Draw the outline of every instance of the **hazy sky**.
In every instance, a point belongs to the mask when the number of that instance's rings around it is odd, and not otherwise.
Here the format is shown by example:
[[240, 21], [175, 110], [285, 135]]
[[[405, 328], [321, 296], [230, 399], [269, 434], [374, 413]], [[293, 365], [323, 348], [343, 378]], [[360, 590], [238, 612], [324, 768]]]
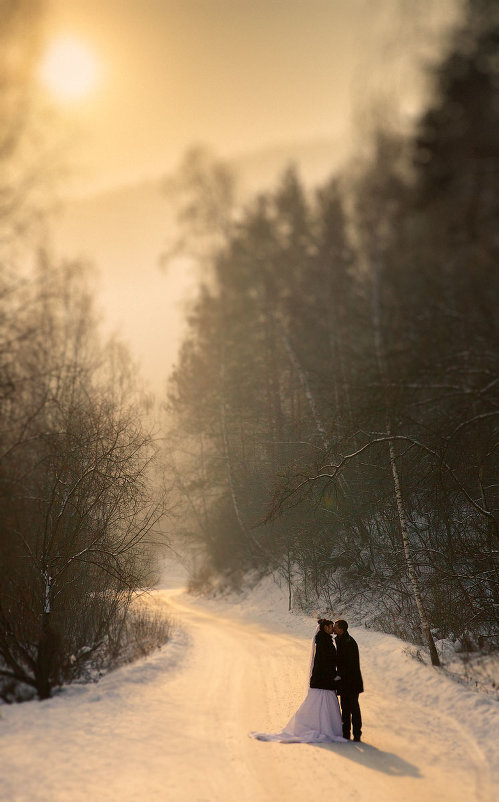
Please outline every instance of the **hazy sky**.
[[205, 143], [230, 156], [265, 146], [348, 134], [352, 110], [362, 105], [372, 86], [399, 89], [402, 82], [409, 106], [416, 91], [415, 67], [422, 54], [430, 52], [435, 31], [440, 30], [442, 20], [453, 17], [459, 0], [51, 0], [47, 24], [47, 38], [59, 33], [71, 33], [80, 38], [93, 50], [101, 68], [101, 78], [93, 94], [83, 102], [63, 108], [73, 144], [72, 160], [90, 184], [105, 186], [163, 172], [177, 163], [182, 152], [193, 143]]
[[108, 325], [126, 338], [148, 381], [161, 396], [166, 377], [174, 361], [183, 328], [183, 299], [189, 296], [192, 280], [181, 266], [162, 274], [157, 267], [172, 215], [157, 181], [177, 165], [188, 147], [201, 143], [212, 147], [219, 156], [234, 160], [248, 183], [261, 188], [293, 159], [309, 181], [324, 181], [348, 148], [355, 151], [355, 132], [364, 130], [365, 119], [359, 124], [360, 111], [389, 97], [407, 112], [414, 112], [422, 93], [422, 64], [437, 57], [436, 43], [446, 23], [454, 19], [461, 0], [52, 0], [46, 24], [47, 42], [62, 34], [71, 35], [87, 44], [101, 68], [94, 92], [74, 104], [58, 102], [64, 139], [72, 143], [65, 159], [74, 175], [72, 190], [86, 198], [68, 204], [54, 231], [64, 253], [83, 256], [96, 263], [100, 276], [98, 299]]

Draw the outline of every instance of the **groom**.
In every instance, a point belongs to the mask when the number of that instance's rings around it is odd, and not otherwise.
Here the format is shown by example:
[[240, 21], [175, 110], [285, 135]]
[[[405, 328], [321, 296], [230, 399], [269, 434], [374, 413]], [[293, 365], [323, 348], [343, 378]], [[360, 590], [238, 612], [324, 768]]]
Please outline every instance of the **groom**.
[[354, 741], [360, 741], [362, 725], [361, 714], [359, 704], [359, 693], [363, 692], [363, 682], [360, 668], [359, 653], [357, 643], [348, 632], [348, 624], [345, 620], [339, 619], [333, 624], [333, 631], [336, 635], [335, 639], [337, 652], [337, 671], [341, 678], [338, 692], [340, 697], [343, 731], [343, 737], [350, 740], [350, 731], [352, 726]]

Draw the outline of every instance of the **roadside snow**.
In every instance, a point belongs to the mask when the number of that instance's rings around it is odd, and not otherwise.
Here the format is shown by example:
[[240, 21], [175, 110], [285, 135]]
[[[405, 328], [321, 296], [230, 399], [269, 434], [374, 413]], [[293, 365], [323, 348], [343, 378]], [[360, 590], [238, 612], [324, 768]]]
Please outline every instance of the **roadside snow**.
[[421, 802], [490, 802], [499, 796], [499, 705], [493, 700], [452, 682], [437, 670], [421, 664], [406, 654], [406, 645], [394, 637], [358, 628], [351, 629], [359, 644], [366, 691], [361, 697], [365, 743], [357, 744], [288, 745], [255, 741], [248, 737], [250, 730], [279, 731], [303, 699], [311, 636], [316, 622], [309, 616], [288, 614], [286, 595], [269, 579], [248, 592], [231, 598], [197, 599], [166, 585], [154, 595], [169, 606], [178, 624], [173, 638], [163, 649], [145, 659], [107, 675], [96, 685], [68, 687], [50, 700], [1, 708], [0, 731], [0, 799], [6, 802], [102, 802], [240, 802], [308, 802], [335, 797], [342, 802]]
[[[370, 721], [364, 714], [364, 732], [369, 742], [374, 742], [370, 732], [382, 731], [389, 737], [387, 730], [389, 716], [385, 714], [386, 709], [394, 704], [398, 709], [394, 729], [397, 733], [406, 732], [408, 737], [407, 759], [421, 748], [430, 763], [436, 762], [429, 744], [444, 736], [450, 757], [457, 751], [459, 742], [467, 747], [462, 757], [468, 764], [470, 776], [475, 774], [476, 800], [488, 799], [485, 789], [496, 787], [496, 795], [490, 798], [499, 798], [499, 703], [492, 697], [487, 697], [467, 687], [460, 686], [441, 670], [421, 663], [412, 656], [410, 646], [394, 636], [351, 626], [350, 631], [360, 645], [361, 665], [367, 693], [360, 697], [362, 711], [372, 695], [376, 696], [376, 718]], [[314, 625], [313, 617], [288, 612], [286, 593], [269, 576], [249, 591], [214, 600], [204, 599], [198, 601], [204, 606], [227, 611], [243, 620], [255, 621], [280, 632], [289, 631], [309, 639]], [[426, 720], [426, 744], [416, 744], [410, 736], [411, 722], [406, 712], [411, 705], [419, 709], [419, 716]], [[341, 610], [337, 615], [348, 619], [348, 610]], [[444, 799], [455, 799], [451, 795]]]

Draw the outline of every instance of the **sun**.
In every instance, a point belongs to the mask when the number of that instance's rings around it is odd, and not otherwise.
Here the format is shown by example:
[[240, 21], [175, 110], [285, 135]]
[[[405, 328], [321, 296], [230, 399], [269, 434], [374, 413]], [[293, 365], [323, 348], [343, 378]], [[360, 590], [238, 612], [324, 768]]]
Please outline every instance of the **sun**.
[[65, 35], [52, 40], [49, 44], [40, 64], [39, 73], [40, 80], [51, 93], [59, 100], [65, 102], [73, 102], [84, 98], [91, 93], [97, 83], [100, 71], [98, 61], [93, 51], [84, 42], [73, 36]]

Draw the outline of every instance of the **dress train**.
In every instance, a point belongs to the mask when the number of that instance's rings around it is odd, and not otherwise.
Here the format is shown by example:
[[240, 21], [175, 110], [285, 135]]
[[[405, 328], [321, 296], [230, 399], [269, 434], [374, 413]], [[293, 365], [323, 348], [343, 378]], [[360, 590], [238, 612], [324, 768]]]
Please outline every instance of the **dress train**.
[[342, 736], [342, 721], [337, 697], [334, 691], [325, 689], [309, 688], [306, 698], [281, 732], [277, 733], [269, 733], [253, 732], [249, 735], [256, 739], [264, 741], [275, 741], [285, 743], [305, 743], [348, 742]]

